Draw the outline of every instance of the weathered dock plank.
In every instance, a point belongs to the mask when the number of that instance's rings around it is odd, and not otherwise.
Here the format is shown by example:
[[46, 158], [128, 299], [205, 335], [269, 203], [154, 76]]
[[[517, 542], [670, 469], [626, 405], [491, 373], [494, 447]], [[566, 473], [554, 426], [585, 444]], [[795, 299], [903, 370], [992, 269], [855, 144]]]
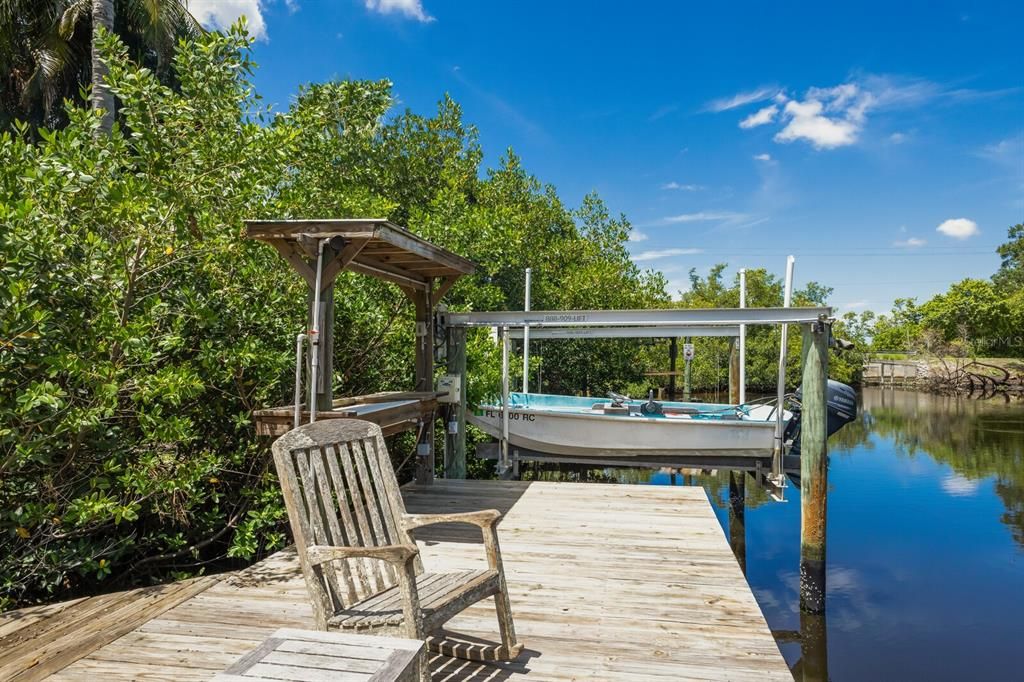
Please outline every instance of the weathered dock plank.
[[[499, 529], [517, 630], [527, 650], [510, 663], [478, 663], [434, 657], [431, 662], [434, 680], [457, 681], [529, 678], [539, 680], [777, 680], [789, 682], [792, 678], [701, 488], [551, 483], [440, 481], [429, 487], [411, 487], [403, 492], [411, 513], [459, 511], [496, 507], [507, 514]], [[77, 660], [52, 677], [61, 680], [206, 680], [279, 627], [312, 627], [312, 614], [294, 555], [286, 550], [244, 571], [233, 574]], [[478, 530], [467, 525], [422, 529], [416, 533], [426, 564], [435, 570], [484, 566], [485, 558]], [[498, 641], [492, 605], [485, 602], [473, 606], [448, 624], [449, 632]]]
[[0, 639], [0, 680], [27, 682], [43, 679], [123, 636], [175, 606], [199, 594], [217, 582], [215, 576], [74, 600], [59, 608], [40, 607], [4, 615], [3, 630], [8, 633]]

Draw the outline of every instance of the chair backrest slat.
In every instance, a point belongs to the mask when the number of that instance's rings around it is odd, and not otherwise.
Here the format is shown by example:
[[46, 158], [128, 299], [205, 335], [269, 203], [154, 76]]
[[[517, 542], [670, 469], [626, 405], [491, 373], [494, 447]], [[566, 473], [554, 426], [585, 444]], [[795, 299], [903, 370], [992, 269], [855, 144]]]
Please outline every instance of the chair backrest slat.
[[[324, 446], [328, 466], [339, 503], [340, 518], [344, 528], [346, 536], [345, 546], [359, 546], [360, 542], [357, 529], [350, 509], [351, 503], [347, 489], [346, 480], [342, 473], [339, 463], [339, 450], [345, 446], [341, 444], [330, 444]], [[367, 581], [365, 563], [364, 559], [353, 559], [343, 562], [351, 569], [352, 583], [352, 588], [357, 597], [354, 601], [370, 595], [374, 593]]]
[[379, 461], [379, 450], [375, 440], [365, 439], [363, 444], [369, 469], [369, 477], [375, 482], [377, 489], [377, 499], [381, 509], [381, 515], [387, 535], [391, 544], [402, 542], [404, 538], [400, 530], [401, 526], [395, 521], [405, 510], [397, 512], [389, 491], [390, 486], [386, 485], [386, 480]]
[[[349, 491], [353, 512], [359, 533], [359, 546], [367, 547], [376, 545], [371, 533], [366, 511], [367, 502], [355, 472], [354, 454], [351, 448], [351, 441], [339, 446], [342, 464], [349, 484]], [[364, 573], [374, 594], [389, 587], [379, 569], [379, 562], [367, 559], [364, 563]]]
[[[382, 513], [380, 492], [374, 485], [373, 479], [368, 473], [366, 458], [369, 453], [364, 447], [364, 438], [350, 443], [360, 482], [364, 491], [365, 507], [370, 523], [370, 527], [374, 540], [374, 544], [381, 546], [392, 544], [392, 540], [385, 531], [381, 518]], [[389, 564], [380, 563], [379, 566], [386, 582], [394, 585], [397, 580], [397, 575]]]
[[[305, 513], [311, 533], [306, 545], [331, 545], [334, 541], [327, 533], [326, 515], [329, 515], [330, 500], [324, 500], [320, 494], [314, 463], [318, 453], [318, 448], [304, 448], [294, 453], [301, 484], [301, 490], [305, 504]], [[324, 564], [320, 567], [333, 603], [338, 599], [341, 590], [334, 564]]]
[[[332, 487], [324, 460], [330, 457], [323, 448], [310, 448], [312, 468], [321, 502], [320, 510], [323, 516], [323, 529], [326, 540], [323, 544], [335, 546], [348, 546], [348, 539], [342, 530], [336, 509], [347, 507], [334, 497], [336, 490]], [[330, 571], [334, 571], [332, 587], [339, 598], [339, 605], [357, 600], [347, 561], [339, 561], [324, 565], [329, 577]], [[340, 500], [344, 500], [344, 491]]]
[[[371, 470], [371, 476], [381, 484], [381, 494], [379, 498], [384, 514], [384, 518], [388, 526], [388, 530], [395, 543], [414, 544], [409, 531], [402, 525], [401, 518], [405, 513], [405, 509], [397, 479], [382, 435], [378, 433], [372, 438], [365, 439], [364, 444]], [[424, 572], [421, 558], [418, 554], [415, 559], [415, 569], [417, 574]]]
[[396, 477], [379, 426], [358, 420], [324, 420], [292, 430], [273, 444], [274, 456], [300, 560], [320, 627], [325, 627], [327, 615], [395, 585], [398, 578], [390, 564], [370, 559], [351, 559], [326, 562], [315, 567], [308, 564], [307, 547], [314, 545], [362, 547], [412, 543], [409, 533], [403, 528], [401, 518], [405, 511]]

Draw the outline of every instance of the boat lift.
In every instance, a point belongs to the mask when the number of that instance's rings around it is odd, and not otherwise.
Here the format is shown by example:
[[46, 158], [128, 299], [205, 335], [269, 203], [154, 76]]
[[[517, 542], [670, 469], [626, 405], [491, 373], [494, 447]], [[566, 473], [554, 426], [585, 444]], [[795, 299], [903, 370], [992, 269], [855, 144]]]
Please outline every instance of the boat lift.
[[[704, 468], [751, 468], [778, 494], [785, 486], [786, 474], [799, 472], [799, 459], [786, 455], [782, 440], [783, 410], [777, 410], [774, 449], [762, 459], [748, 459], [743, 462], [702, 455], [681, 448], [679, 456], [655, 462], [598, 457], [578, 459], [519, 449], [512, 453], [508, 441], [509, 361], [511, 340], [527, 337], [534, 339], [608, 338], [663, 338], [685, 336], [729, 337], [744, 340], [747, 325], [781, 325], [784, 330], [789, 323], [825, 330], [829, 325], [833, 309], [829, 307], [748, 308], [736, 309], [678, 309], [470, 312], [442, 312], [438, 314], [438, 328], [444, 331], [469, 328], [498, 328], [502, 339], [502, 436], [499, 440], [497, 457], [499, 475], [512, 475], [520, 460], [643, 466], [700, 466]], [[780, 406], [785, 396], [784, 376], [786, 346], [780, 350], [780, 380], [777, 399]], [[466, 456], [464, 452], [446, 454], [446, 462], [451, 459]], [[449, 426], [449, 431], [465, 429], [464, 422]], [[765, 472], [761, 467], [770, 459], [769, 471]], [[787, 280], [791, 282], [792, 270], [790, 265]], [[746, 395], [741, 381], [740, 395]], [[740, 367], [745, 365], [741, 350]], [[790, 283], [786, 291], [793, 291]]]

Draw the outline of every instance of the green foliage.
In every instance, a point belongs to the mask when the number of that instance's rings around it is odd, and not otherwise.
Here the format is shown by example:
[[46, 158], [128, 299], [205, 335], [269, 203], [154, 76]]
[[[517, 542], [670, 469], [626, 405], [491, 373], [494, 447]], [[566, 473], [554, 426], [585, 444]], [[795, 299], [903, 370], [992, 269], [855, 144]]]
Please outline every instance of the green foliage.
[[[240, 27], [179, 45], [172, 68], [177, 87], [171, 88], [154, 71], [131, 60], [131, 51], [114, 36], [101, 45], [122, 115], [111, 136], [93, 137], [98, 117], [69, 104], [67, 125], [58, 131], [20, 125], [0, 138], [0, 465], [0, 609], [112, 586], [186, 575], [256, 557], [285, 543], [283, 513], [265, 444], [255, 440], [251, 410], [290, 402], [294, 335], [305, 326], [305, 286], [272, 249], [239, 237], [243, 219], [255, 217], [384, 216], [475, 260], [480, 272], [457, 283], [446, 299], [453, 308], [517, 308], [522, 303], [522, 270], [533, 266], [535, 307], [641, 307], [665, 304], [663, 278], [637, 270], [625, 251], [630, 225], [591, 195], [574, 211], [526, 171], [510, 150], [497, 169], [484, 171], [475, 129], [463, 123], [458, 104], [444, 97], [433, 116], [393, 113], [390, 83], [351, 81], [306, 86], [288, 111], [271, 117], [252, 88], [247, 36]], [[339, 281], [335, 320], [335, 392], [349, 394], [408, 387], [413, 375], [411, 306], [394, 286], [346, 272]], [[608, 386], [615, 376], [635, 377], [642, 367], [627, 344], [550, 349], [545, 354], [545, 384], [552, 387]], [[469, 338], [469, 398], [478, 399], [497, 387], [498, 351], [483, 332]], [[397, 463], [405, 460], [412, 443], [399, 439], [392, 447]]]
[[875, 354], [894, 351], [907, 351], [943, 356], [1001, 356], [1024, 357], [1024, 260], [1024, 225], [1018, 224], [1008, 228], [1008, 241], [997, 248], [1001, 261], [1001, 267], [990, 280], [966, 279], [951, 285], [947, 292], [937, 295], [920, 305], [913, 299], [897, 299], [891, 313], [864, 320], [863, 334], [871, 340], [871, 347]]
[[996, 286], [1003, 294], [1012, 295], [1024, 289], [1024, 224], [1018, 223], [1008, 228], [1008, 241], [996, 249], [1001, 258], [1001, 267], [992, 278]]
[[[15, 118], [27, 122], [33, 127], [63, 127], [69, 120], [64, 106], [65, 100], [84, 105], [78, 93], [91, 84], [92, 0], [3, 0], [0, 5], [0, 129], [6, 129]], [[114, 30], [122, 39], [135, 60], [153, 71], [164, 84], [173, 85], [176, 79], [172, 61], [178, 38], [199, 36], [204, 31], [181, 0], [117, 0], [115, 4]]]
[[[747, 329], [746, 358], [747, 389], [752, 392], [774, 392], [777, 384], [780, 336], [778, 325], [764, 326], [750, 325]], [[694, 338], [696, 356], [691, 365], [691, 378], [694, 391], [718, 391], [720, 399], [724, 401], [728, 395], [730, 340], [719, 338]], [[720, 264], [711, 268], [707, 277], [701, 277], [694, 271], [690, 272], [691, 288], [681, 296], [679, 306], [688, 308], [739, 307], [739, 274], [728, 285], [723, 278], [726, 265]], [[854, 341], [859, 350], [853, 352], [830, 350], [829, 377], [848, 383], [858, 383], [862, 364], [862, 350], [866, 345], [858, 318], [848, 316], [835, 322], [833, 335]], [[784, 299], [784, 282], [765, 270], [760, 269], [746, 269], [747, 307], [782, 307]], [[786, 385], [791, 391], [801, 383], [801, 334], [798, 326], [791, 326], [788, 335], [786, 373]], [[832, 289], [810, 281], [804, 289], [793, 292], [793, 306], [826, 306]], [[658, 354], [667, 359], [667, 349]]]

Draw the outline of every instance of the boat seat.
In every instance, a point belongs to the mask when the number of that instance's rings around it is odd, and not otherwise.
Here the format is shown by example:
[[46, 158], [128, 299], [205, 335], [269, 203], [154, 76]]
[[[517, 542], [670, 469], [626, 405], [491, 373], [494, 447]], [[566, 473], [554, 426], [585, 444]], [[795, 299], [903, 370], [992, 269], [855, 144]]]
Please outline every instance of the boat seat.
[[630, 410], [628, 405], [615, 405], [611, 403], [594, 403], [592, 407], [593, 411], [614, 415], [629, 415]]

